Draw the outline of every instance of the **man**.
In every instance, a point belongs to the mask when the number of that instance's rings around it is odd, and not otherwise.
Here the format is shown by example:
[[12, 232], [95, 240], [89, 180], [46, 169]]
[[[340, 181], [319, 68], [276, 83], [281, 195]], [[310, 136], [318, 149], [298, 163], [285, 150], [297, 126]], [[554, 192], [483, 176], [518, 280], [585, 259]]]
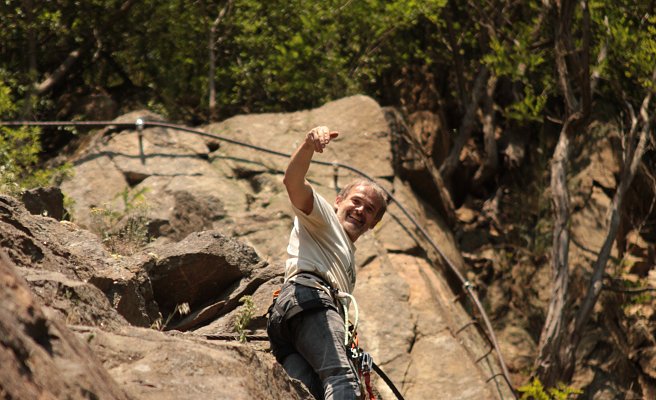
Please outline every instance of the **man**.
[[321, 152], [339, 133], [320, 125], [308, 132], [304, 141], [292, 155], [283, 180], [296, 216], [289, 241], [285, 280], [279, 295], [270, 309], [269, 319], [267, 328], [273, 353], [291, 377], [301, 380], [317, 399], [355, 399], [360, 397], [360, 387], [355, 369], [350, 361], [344, 341], [346, 328], [339, 293], [351, 293], [355, 284], [355, 274], [354, 243], [362, 234], [371, 229], [380, 221], [386, 209], [386, 194], [379, 186], [369, 180], [357, 180], [343, 189], [337, 196], [333, 205], [317, 194], [305, 178], [315, 152]]

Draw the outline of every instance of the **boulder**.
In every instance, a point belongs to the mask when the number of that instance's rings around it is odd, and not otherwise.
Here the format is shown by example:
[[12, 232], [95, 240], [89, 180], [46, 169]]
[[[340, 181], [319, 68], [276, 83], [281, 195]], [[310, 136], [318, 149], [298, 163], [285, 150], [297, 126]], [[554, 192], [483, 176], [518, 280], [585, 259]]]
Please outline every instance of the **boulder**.
[[[159, 246], [149, 247], [149, 259], [142, 259], [141, 269], [147, 271], [153, 290], [154, 296], [164, 315], [171, 315], [179, 304], [187, 303], [193, 311], [204, 310], [202, 316], [193, 314], [195, 325], [210, 319], [215, 319], [237, 307], [241, 297], [252, 294], [261, 284], [282, 273], [281, 269], [276, 271], [258, 257], [254, 250], [239, 241], [215, 231], [204, 231], [191, 234], [180, 242]], [[190, 327], [191, 320], [187, 319], [183, 324], [186, 330]], [[177, 326], [173, 323], [172, 328], [182, 329], [182, 325]]]
[[110, 256], [97, 236], [68, 222], [31, 214], [16, 199], [0, 195], [0, 243], [41, 302], [61, 314], [64, 320], [73, 323], [113, 327], [129, 323], [140, 326], [150, 326], [159, 316], [158, 306], [154, 303], [149, 280], [144, 270], [131, 268], [123, 259]]

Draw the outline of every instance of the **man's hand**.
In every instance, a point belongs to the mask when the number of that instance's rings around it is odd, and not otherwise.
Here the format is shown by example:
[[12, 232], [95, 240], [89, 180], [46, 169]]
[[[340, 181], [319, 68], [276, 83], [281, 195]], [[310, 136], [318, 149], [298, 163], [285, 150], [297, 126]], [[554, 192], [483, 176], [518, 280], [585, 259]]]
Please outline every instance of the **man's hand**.
[[319, 126], [310, 130], [306, 135], [305, 139], [293, 154], [287, 167], [283, 181], [288, 193], [288, 195], [293, 205], [307, 214], [310, 214], [313, 208], [313, 201], [312, 188], [310, 184], [305, 178], [309, 168], [313, 156], [315, 152], [322, 153], [327, 144], [340, 134], [336, 131], [330, 131], [328, 127], [324, 126]]
[[322, 153], [324, 149], [330, 141], [336, 138], [340, 133], [336, 131], [330, 131], [328, 127], [324, 126], [318, 126], [309, 131], [306, 136], [306, 142], [314, 147], [314, 151], [317, 152]]

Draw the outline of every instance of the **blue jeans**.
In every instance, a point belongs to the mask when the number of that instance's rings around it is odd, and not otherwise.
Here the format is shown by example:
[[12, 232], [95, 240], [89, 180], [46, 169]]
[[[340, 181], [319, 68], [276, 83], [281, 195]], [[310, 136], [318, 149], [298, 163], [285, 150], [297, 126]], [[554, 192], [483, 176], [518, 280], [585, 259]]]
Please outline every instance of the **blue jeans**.
[[344, 322], [330, 296], [322, 290], [308, 287], [288, 281], [283, 286], [278, 298], [271, 308], [267, 329], [271, 343], [272, 352], [290, 376], [303, 382], [317, 399], [336, 400], [348, 400], [360, 398], [360, 387], [356, 372], [344, 346]]

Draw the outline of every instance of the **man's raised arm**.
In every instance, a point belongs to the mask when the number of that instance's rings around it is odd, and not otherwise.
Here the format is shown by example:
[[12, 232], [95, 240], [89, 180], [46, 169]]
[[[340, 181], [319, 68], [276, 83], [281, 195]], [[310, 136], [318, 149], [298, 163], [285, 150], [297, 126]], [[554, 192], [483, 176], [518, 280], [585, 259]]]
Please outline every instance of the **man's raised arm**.
[[292, 155], [284, 176], [283, 182], [285, 186], [292, 204], [297, 208], [307, 214], [311, 214], [313, 207], [313, 202], [312, 187], [305, 178], [315, 151], [322, 153], [327, 144], [333, 139], [337, 137], [339, 133], [335, 131], [331, 131], [325, 126], [321, 126], [311, 129], [307, 134], [305, 139]]

